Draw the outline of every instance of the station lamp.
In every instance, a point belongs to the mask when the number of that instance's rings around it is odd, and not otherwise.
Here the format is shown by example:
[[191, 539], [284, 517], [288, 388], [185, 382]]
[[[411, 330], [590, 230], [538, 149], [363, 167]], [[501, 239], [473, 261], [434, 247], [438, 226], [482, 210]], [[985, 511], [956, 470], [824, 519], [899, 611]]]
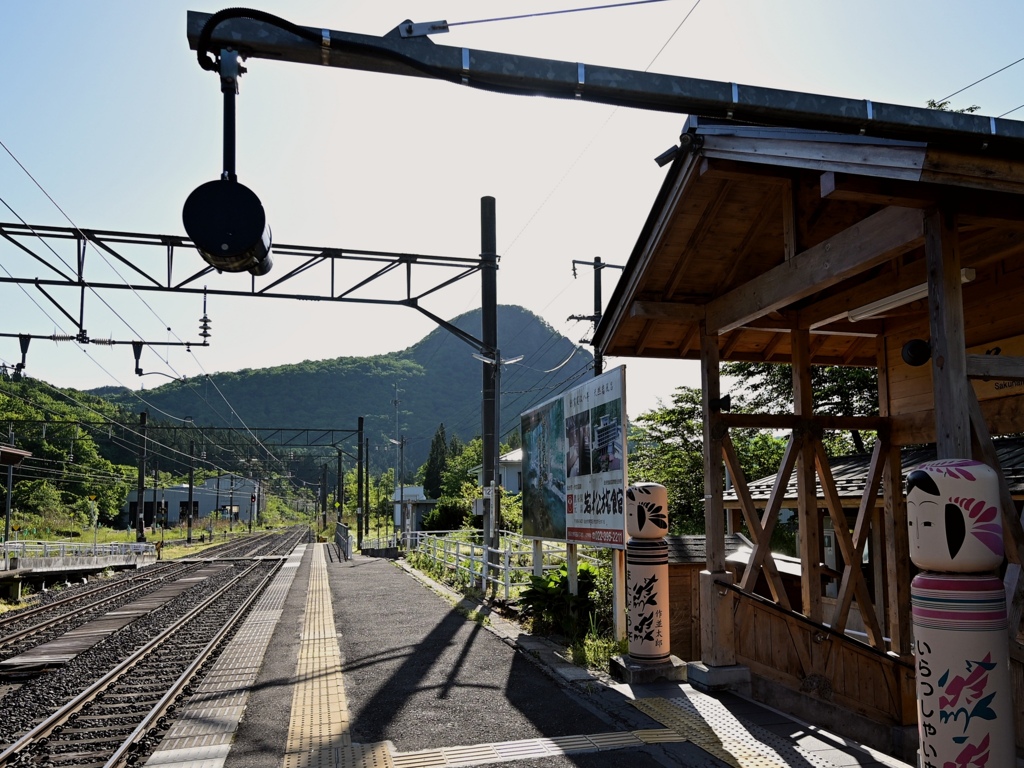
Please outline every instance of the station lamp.
[[219, 69], [224, 107], [223, 153], [224, 169], [219, 179], [202, 184], [191, 193], [184, 204], [182, 216], [185, 229], [202, 257], [209, 265], [222, 272], [248, 272], [255, 276], [266, 275], [272, 267], [271, 250], [271, 233], [263, 206], [255, 193], [237, 181], [235, 170], [235, 97], [238, 92], [238, 79], [245, 71], [237, 51], [226, 49], [220, 52]]

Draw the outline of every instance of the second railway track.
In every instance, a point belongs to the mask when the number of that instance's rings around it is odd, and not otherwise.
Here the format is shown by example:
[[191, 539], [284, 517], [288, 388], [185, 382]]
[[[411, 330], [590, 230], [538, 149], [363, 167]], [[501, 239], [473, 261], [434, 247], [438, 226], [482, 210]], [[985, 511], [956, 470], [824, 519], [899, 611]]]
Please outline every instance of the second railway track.
[[[197, 565], [179, 582], [165, 581], [163, 587], [115, 609], [96, 625], [125, 613], [129, 619], [89, 648], [60, 649], [71, 639], [58, 639], [36, 651], [37, 659], [26, 659], [21, 676], [36, 674], [20, 686], [0, 687], [0, 704], [6, 716], [0, 720], [0, 766], [38, 766], [49, 768], [68, 766], [109, 766], [133, 764], [153, 748], [172, 721], [177, 704], [187, 697], [279, 567], [284, 556], [305, 536], [295, 529], [226, 553], [220, 552]], [[8, 669], [17, 670], [19, 656], [7, 661]]]

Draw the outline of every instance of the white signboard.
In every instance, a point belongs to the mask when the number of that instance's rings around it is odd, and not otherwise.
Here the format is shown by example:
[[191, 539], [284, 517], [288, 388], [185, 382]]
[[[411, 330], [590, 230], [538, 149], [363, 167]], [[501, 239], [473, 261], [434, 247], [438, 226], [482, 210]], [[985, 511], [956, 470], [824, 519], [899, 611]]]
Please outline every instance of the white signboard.
[[530, 538], [551, 539], [617, 548], [624, 548], [624, 498], [626, 473], [625, 368], [620, 366], [522, 414], [523, 460], [524, 485], [523, 494], [524, 535]]

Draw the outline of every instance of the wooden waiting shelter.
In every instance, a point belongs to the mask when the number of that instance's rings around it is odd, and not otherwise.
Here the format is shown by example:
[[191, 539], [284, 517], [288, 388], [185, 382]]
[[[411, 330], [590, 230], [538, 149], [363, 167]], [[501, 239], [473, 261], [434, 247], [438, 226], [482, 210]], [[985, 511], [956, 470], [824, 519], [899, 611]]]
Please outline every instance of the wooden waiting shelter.
[[[596, 332], [595, 344], [602, 355], [700, 360], [703, 390], [707, 558], [701, 577], [701, 660], [690, 667], [690, 680], [711, 687], [750, 683], [750, 690], [810, 719], [843, 724], [844, 732], [909, 757], [916, 741], [916, 706], [909, 590], [911, 577], [905, 503], [900, 481], [900, 450], [904, 446], [934, 443], [938, 458], [973, 457], [999, 468], [991, 437], [1024, 431], [1024, 158], [975, 134], [916, 141], [912, 130], [897, 139], [690, 117], [663, 185]], [[720, 361], [791, 363], [795, 406], [789, 415], [728, 413], [721, 408]], [[821, 365], [876, 366], [879, 380], [878, 417], [837, 417], [813, 413], [809, 370]], [[1007, 561], [1003, 570], [1008, 597], [1018, 753], [1024, 745], [1024, 645], [1021, 641], [1024, 541], [1018, 511], [1004, 478], [1002, 490]], [[751, 496], [730, 439], [730, 428], [784, 430], [791, 435], [771, 494]], [[876, 434], [860, 503], [839, 496], [821, 440], [823, 430], [875, 430]], [[790, 600], [767, 544], [793, 476], [799, 526], [800, 600]], [[722, 502], [727, 469], [754, 549], [737, 584], [726, 567], [724, 540], [730, 518]], [[830, 517], [842, 563], [835, 599], [823, 599], [823, 516]], [[862, 633], [846, 633], [852, 605], [863, 622]], [[768, 583], [771, 599], [753, 594], [758, 579]], [[871, 589], [862, 564], [866, 547], [871, 552]]]

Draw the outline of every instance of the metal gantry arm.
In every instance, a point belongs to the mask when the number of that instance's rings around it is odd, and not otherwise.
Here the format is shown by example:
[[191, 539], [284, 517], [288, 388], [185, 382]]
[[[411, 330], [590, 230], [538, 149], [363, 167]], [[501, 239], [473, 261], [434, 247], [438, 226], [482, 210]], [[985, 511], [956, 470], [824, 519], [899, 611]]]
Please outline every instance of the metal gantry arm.
[[[403, 305], [407, 306], [458, 280], [473, 274], [481, 268], [480, 259], [473, 257], [460, 257], [341, 248], [329, 248], [295, 245], [274, 245], [276, 258], [294, 257], [292, 266], [286, 274], [258, 287], [254, 277], [248, 289], [224, 288], [201, 283], [203, 277], [210, 281], [216, 271], [210, 266], [175, 278], [175, 249], [183, 249], [192, 257], [195, 253], [194, 243], [182, 236], [0, 223], [0, 235], [52, 271], [54, 276], [40, 277], [0, 277], [0, 283], [32, 285], [41, 291], [48, 287], [92, 288], [99, 290], [163, 291], [200, 294]], [[69, 240], [93, 244], [133, 271], [120, 282], [90, 279], [84, 259], [78, 277], [68, 275], [53, 263], [59, 261], [49, 248]], [[408, 280], [406, 296], [400, 299], [383, 299], [358, 294], [358, 290], [368, 286], [403, 264], [410, 270], [443, 270], [444, 279], [424, 281], [427, 286], [416, 292]], [[344, 288], [338, 288], [334, 266], [336, 262], [356, 262], [382, 265], [375, 273]], [[298, 277], [304, 275], [322, 266], [324, 274], [317, 273], [316, 292], [288, 290]], [[162, 255], [150, 259], [130, 259], [122, 252], [125, 247], [144, 247], [146, 255], [156, 248]], [[229, 278], [224, 281], [232, 286], [238, 281]]]
[[[731, 83], [435, 44], [426, 36], [405, 36], [408, 29], [422, 26], [405, 21], [384, 37], [298, 26], [279, 19], [280, 25], [236, 16], [248, 13], [242, 9], [216, 13], [223, 20], [207, 32], [206, 51], [199, 51], [200, 58], [228, 46], [249, 57], [436, 79], [501, 93], [544, 96], [659, 111], [891, 138], [925, 138], [982, 148], [994, 145], [1024, 147], [1024, 122], [980, 115], [890, 104]], [[188, 11], [187, 32], [190, 46], [198, 51], [201, 33], [213, 14]]]

